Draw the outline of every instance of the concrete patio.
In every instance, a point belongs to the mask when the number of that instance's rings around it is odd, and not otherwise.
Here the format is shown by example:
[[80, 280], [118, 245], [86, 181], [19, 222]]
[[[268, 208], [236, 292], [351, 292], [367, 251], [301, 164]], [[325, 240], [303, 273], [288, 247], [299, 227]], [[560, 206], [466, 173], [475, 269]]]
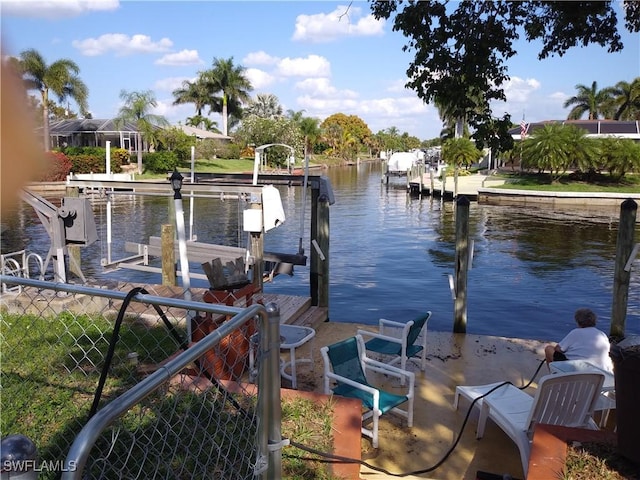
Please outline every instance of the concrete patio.
[[[542, 360], [545, 341], [434, 332], [428, 333], [428, 359], [426, 371], [420, 373], [417, 362], [411, 362], [410, 369], [416, 372], [416, 397], [413, 428], [409, 429], [402, 420], [392, 415], [383, 415], [380, 425], [380, 447], [373, 450], [370, 440], [362, 437], [360, 441], [362, 461], [397, 475], [424, 471], [438, 463], [450, 448], [457, 437], [470, 404], [462, 398], [458, 411], [452, 408], [455, 386], [466, 384], [480, 384], [508, 380], [518, 387], [528, 383]], [[504, 478], [524, 479], [518, 450], [513, 442], [497, 427], [489, 422], [483, 439], [476, 440], [477, 409], [473, 410], [456, 449], [437, 469], [403, 478], [450, 480], [475, 480], [478, 471], [511, 476]], [[373, 326], [338, 323], [324, 323], [318, 326], [314, 346], [315, 369], [301, 368], [298, 375], [299, 389], [321, 392], [323, 368], [319, 348], [355, 334], [358, 328], [373, 329]], [[362, 465], [359, 478], [375, 480], [396, 477]], [[547, 365], [543, 365], [527, 392], [532, 393], [540, 377], [548, 373]], [[611, 425], [615, 420], [615, 413], [609, 419]], [[392, 390], [399, 386], [385, 385]]]

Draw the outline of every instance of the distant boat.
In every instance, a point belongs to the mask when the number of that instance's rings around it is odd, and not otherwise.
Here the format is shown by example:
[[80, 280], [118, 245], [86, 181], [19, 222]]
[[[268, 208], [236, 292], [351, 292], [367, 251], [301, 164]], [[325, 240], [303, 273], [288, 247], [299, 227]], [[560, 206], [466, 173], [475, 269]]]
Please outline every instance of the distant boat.
[[419, 161], [417, 156], [415, 152], [396, 152], [391, 155], [388, 161], [387, 172], [391, 175], [406, 175], [408, 170]]

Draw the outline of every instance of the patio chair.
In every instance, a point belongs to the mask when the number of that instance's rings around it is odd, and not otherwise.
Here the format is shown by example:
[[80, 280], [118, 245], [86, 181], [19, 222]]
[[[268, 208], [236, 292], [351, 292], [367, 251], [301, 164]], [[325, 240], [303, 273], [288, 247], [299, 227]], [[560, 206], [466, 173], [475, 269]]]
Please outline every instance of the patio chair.
[[[384, 319], [380, 319], [378, 333], [365, 330], [357, 330], [357, 334], [361, 335], [365, 338], [372, 337], [364, 342], [367, 351], [374, 352], [381, 355], [392, 357], [387, 364], [394, 365], [400, 362], [400, 368], [406, 370], [407, 360], [420, 355], [420, 368], [423, 372], [426, 368], [426, 349], [427, 325], [432, 313], [429, 311], [406, 323], [402, 323]], [[404, 381], [400, 381], [403, 386]]]
[[[592, 418], [595, 406], [601, 393], [604, 376], [599, 373], [582, 372], [548, 375], [541, 378], [534, 397], [508, 383], [495, 389], [479, 400], [481, 404], [477, 430], [477, 439], [483, 438], [487, 419], [493, 420], [516, 444], [520, 452], [524, 475], [527, 475], [529, 458], [534, 427], [539, 423], [597, 430], [598, 426]], [[468, 398], [475, 394], [479, 397], [492, 389], [480, 386], [478, 387], [462, 387], [461, 394]], [[500, 384], [490, 384], [495, 387]]]
[[[390, 412], [407, 419], [407, 426], [412, 428], [413, 422], [414, 390], [415, 378], [414, 374], [367, 357], [363, 339], [359, 334], [328, 346], [321, 347], [321, 352], [324, 363], [324, 393], [359, 399], [362, 401], [363, 411], [361, 433], [372, 439], [373, 448], [378, 448], [378, 432], [379, 418], [383, 415]], [[408, 379], [409, 383], [405, 394], [398, 394], [386, 391], [372, 384], [373, 380], [371, 372], [375, 372], [395, 377]], [[372, 421], [372, 428], [366, 428], [365, 423]], [[406, 410], [399, 407], [406, 403]]]

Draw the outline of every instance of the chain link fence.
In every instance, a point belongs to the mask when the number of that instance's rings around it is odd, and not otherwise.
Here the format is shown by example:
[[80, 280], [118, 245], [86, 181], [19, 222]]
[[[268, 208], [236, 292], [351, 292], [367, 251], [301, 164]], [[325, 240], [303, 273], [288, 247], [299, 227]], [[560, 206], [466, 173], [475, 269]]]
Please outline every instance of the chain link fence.
[[[21, 289], [4, 289], [0, 304], [1, 378], [1, 435], [22, 434], [35, 441], [38, 454], [39, 479], [68, 478], [161, 478], [182, 479], [205, 478], [242, 479], [265, 475], [280, 467], [279, 453], [266, 445], [280, 439], [280, 417], [279, 348], [260, 358], [260, 373], [249, 372], [248, 354], [254, 332], [269, 332], [268, 325], [279, 325], [277, 306], [268, 310], [257, 304], [243, 308], [157, 296], [154, 287], [139, 288], [129, 284], [114, 290], [56, 283], [2, 275], [0, 282]], [[256, 336], [260, 353], [269, 351], [270, 334]], [[259, 389], [247, 380], [258, 377]], [[5, 472], [13, 466], [2, 465]]]

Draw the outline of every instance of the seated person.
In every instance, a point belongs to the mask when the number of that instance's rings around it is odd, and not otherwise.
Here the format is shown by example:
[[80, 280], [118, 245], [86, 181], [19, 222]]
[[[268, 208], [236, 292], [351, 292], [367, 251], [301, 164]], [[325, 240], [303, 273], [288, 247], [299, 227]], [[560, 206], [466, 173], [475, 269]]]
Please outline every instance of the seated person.
[[608, 372], [613, 372], [613, 365], [609, 355], [610, 343], [606, 334], [595, 327], [597, 317], [595, 313], [587, 308], [580, 308], [575, 313], [574, 317], [578, 327], [572, 330], [556, 345], [547, 345], [545, 348], [545, 356], [547, 363], [554, 361], [573, 360], [582, 359], [587, 361]]

